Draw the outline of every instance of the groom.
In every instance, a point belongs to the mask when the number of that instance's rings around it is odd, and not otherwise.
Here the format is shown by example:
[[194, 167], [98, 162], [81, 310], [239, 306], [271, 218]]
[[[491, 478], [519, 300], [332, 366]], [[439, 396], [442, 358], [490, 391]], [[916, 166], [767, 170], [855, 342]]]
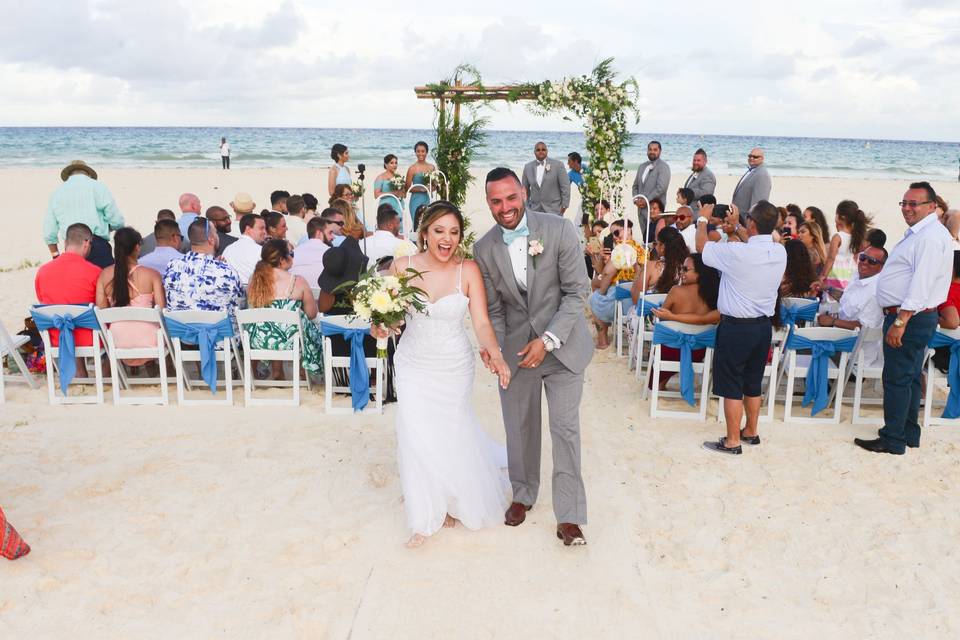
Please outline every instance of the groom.
[[[576, 230], [568, 221], [555, 215], [525, 211], [526, 194], [516, 174], [508, 168], [496, 168], [486, 176], [486, 200], [497, 225], [474, 244], [475, 259], [481, 271], [487, 293], [489, 314], [505, 359], [514, 373], [508, 388], [500, 391], [507, 441], [509, 472], [514, 498], [505, 515], [505, 525], [519, 526], [537, 499], [540, 477], [541, 429], [541, 394], [545, 387], [553, 449], [553, 507], [558, 522], [557, 535], [566, 546], [586, 544], [581, 527], [587, 522], [585, 490], [581, 474], [579, 410], [585, 370], [594, 352], [584, 313], [589, 284]], [[490, 355], [482, 353], [485, 364]]]

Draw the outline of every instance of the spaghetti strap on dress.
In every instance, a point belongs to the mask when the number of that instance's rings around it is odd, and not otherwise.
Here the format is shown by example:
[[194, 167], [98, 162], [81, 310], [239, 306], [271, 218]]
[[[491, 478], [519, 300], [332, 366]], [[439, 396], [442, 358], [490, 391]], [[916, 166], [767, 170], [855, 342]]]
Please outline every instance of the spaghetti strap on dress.
[[[157, 344], [157, 334], [158, 324], [150, 322], [136, 321], [119, 321], [110, 326], [116, 348], [155, 348]], [[129, 306], [141, 308], [153, 308], [155, 304], [155, 293], [141, 293], [133, 280], [134, 273], [141, 267], [136, 264], [131, 270], [128, 279], [128, 285], [131, 290]], [[124, 364], [131, 366], [140, 366], [152, 359], [124, 359]], [[111, 304], [115, 303], [111, 299]]]

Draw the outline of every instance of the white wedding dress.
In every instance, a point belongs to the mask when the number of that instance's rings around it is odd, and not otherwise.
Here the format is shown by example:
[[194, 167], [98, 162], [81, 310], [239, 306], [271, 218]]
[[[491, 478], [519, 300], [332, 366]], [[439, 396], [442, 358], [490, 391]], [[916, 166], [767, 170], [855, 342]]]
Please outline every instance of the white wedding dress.
[[461, 292], [459, 273], [457, 291], [428, 304], [425, 313], [408, 314], [403, 335], [395, 354], [395, 381], [398, 401], [396, 423], [398, 462], [407, 523], [412, 534], [431, 536], [442, 527], [447, 513], [471, 530], [502, 524], [510, 484], [506, 474], [506, 451], [480, 427], [472, 407], [475, 357], [463, 323], [470, 300]]

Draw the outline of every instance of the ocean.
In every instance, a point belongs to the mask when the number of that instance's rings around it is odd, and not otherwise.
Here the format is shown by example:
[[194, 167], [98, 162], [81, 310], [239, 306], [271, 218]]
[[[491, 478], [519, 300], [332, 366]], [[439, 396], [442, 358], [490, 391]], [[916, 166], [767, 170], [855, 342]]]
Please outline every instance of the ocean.
[[[385, 154], [396, 153], [402, 169], [414, 161], [413, 146], [418, 140], [432, 142], [432, 130], [410, 129], [226, 128], [202, 127], [47, 127], [13, 128], [0, 128], [0, 167], [60, 167], [74, 159], [82, 159], [95, 166], [150, 168], [220, 167], [219, 139], [225, 135], [232, 146], [232, 168], [295, 167], [316, 168], [330, 165], [329, 148], [336, 142], [349, 146], [352, 166], [362, 162], [378, 172]], [[675, 172], [687, 170], [694, 150], [703, 146], [709, 154], [709, 166], [718, 174], [737, 175], [745, 170], [747, 152], [756, 145], [765, 148], [767, 166], [773, 175], [834, 177], [957, 180], [960, 143], [912, 141], [634, 133], [624, 156], [629, 171], [645, 160], [646, 141], [657, 138], [663, 145], [663, 157]], [[575, 132], [528, 131], [490, 131], [486, 146], [477, 153], [474, 165], [479, 168], [504, 164], [517, 168], [531, 159], [535, 142], [545, 140], [553, 157], [564, 160], [569, 151], [584, 153], [583, 134]]]

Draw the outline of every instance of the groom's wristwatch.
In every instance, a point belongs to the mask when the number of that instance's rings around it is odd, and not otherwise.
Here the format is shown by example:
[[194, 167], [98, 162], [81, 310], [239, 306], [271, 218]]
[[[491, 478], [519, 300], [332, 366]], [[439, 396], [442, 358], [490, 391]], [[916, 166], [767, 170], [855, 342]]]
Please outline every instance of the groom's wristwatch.
[[544, 344], [546, 352], [552, 352], [556, 348], [556, 344], [551, 338], [546, 335], [539, 336]]

